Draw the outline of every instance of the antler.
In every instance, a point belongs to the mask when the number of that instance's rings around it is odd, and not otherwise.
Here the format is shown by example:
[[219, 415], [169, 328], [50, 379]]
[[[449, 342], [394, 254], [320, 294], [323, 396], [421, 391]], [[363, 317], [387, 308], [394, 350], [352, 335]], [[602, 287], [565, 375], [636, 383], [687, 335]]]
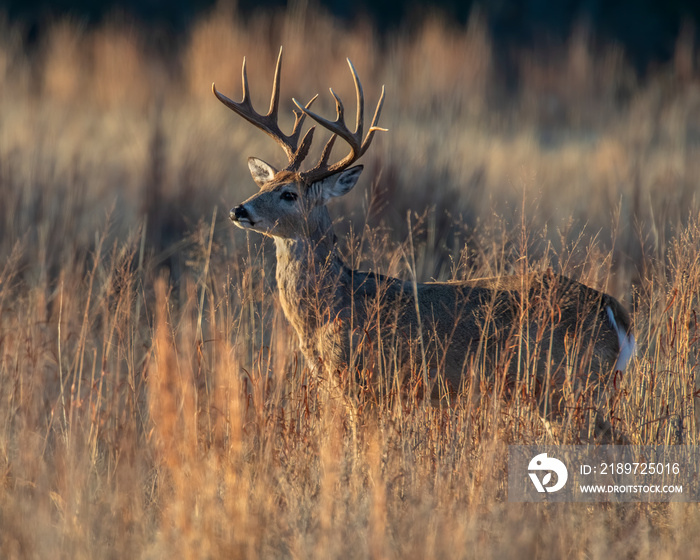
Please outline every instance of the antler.
[[[323, 150], [320, 160], [315, 167], [301, 174], [302, 178], [309, 184], [331, 175], [347, 168], [360, 158], [367, 150], [372, 141], [375, 132], [388, 130], [377, 126], [384, 100], [384, 86], [383, 86], [371, 125], [363, 141], [364, 102], [363, 89], [355, 69], [350, 60], [346, 59], [354, 80], [357, 96], [357, 111], [355, 132], [350, 131], [344, 120], [344, 107], [340, 98], [331, 87], [330, 91], [336, 102], [337, 117], [335, 121], [330, 121], [309, 110], [310, 104], [303, 108], [294, 98], [293, 101], [300, 111], [314, 120], [319, 124], [333, 133]], [[333, 146], [337, 137], [341, 138], [349, 144], [351, 151], [346, 157], [332, 165], [328, 165], [328, 160]]]
[[285, 135], [278, 126], [278, 119], [282, 50], [281, 46], [279, 53], [273, 82], [273, 86], [269, 110], [265, 116], [254, 111], [251, 101], [246, 70], [246, 60], [243, 58], [242, 75], [243, 98], [241, 102], [235, 102], [219, 92], [212, 83], [212, 90], [215, 95], [222, 103], [249, 122], [269, 135], [283, 148], [289, 160], [287, 170], [296, 172], [307, 155], [313, 138], [314, 127], [310, 128], [303, 137], [299, 145], [299, 139], [303, 122], [307, 111], [318, 96], [314, 96], [303, 108], [295, 101], [301, 112], [294, 110], [295, 122], [291, 135]]

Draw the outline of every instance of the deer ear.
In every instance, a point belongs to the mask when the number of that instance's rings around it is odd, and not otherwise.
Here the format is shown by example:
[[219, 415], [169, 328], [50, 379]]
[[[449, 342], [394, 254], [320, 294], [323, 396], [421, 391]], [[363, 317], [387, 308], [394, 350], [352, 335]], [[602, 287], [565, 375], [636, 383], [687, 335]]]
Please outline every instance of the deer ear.
[[362, 164], [331, 176], [322, 181], [321, 186], [321, 191], [323, 202], [335, 197], [344, 195], [350, 191], [355, 185], [363, 169]]
[[277, 174], [277, 170], [273, 167], [259, 158], [249, 157], [248, 164], [252, 177], [256, 184], [260, 187], [264, 186], [268, 182]]

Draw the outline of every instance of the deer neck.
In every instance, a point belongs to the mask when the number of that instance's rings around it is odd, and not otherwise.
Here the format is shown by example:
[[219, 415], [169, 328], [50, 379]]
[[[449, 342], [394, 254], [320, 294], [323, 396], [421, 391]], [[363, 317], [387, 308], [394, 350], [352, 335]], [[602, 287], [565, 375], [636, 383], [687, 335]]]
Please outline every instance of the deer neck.
[[312, 335], [324, 323], [334, 315], [333, 310], [337, 305], [339, 292], [348, 269], [339, 254], [330, 218], [325, 208], [317, 208], [319, 215], [309, 220], [309, 226], [303, 234], [293, 238], [283, 238], [275, 237], [277, 264], [276, 276], [281, 302], [285, 315], [297, 332], [300, 339]]

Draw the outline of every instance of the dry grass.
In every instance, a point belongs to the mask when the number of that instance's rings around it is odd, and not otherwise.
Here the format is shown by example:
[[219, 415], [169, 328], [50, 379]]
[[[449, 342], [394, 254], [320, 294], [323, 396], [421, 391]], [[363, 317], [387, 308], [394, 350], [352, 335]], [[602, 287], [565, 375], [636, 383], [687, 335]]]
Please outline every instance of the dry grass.
[[[307, 98], [329, 86], [349, 98], [352, 85], [342, 59], [349, 55], [362, 77], [370, 104], [384, 82], [389, 94], [382, 122], [391, 131], [375, 141], [363, 186], [330, 211], [352, 217], [338, 226], [350, 235], [345, 250], [353, 262], [408, 278], [406, 212], [411, 209], [417, 278], [464, 278], [548, 265], [616, 295], [632, 310], [640, 351], [619, 385], [613, 415], [632, 442], [698, 444], [695, 410], [700, 280], [700, 208], [696, 196], [700, 162], [700, 98], [691, 45], [681, 36], [675, 63], [640, 85], [618, 51], [593, 52], [585, 30], [578, 30], [565, 51], [545, 58], [535, 51], [519, 57], [520, 88], [508, 93], [494, 65], [490, 39], [476, 17], [465, 32], [432, 19], [418, 32], [380, 38], [364, 23], [348, 29], [334, 20], [293, 12], [244, 21], [220, 11], [197, 23], [172, 52], [133, 25], [81, 31], [71, 22], [57, 23], [38, 50], [24, 52], [18, 31], [0, 22], [0, 548], [1, 558], [320, 557], [692, 557], [699, 544], [700, 515], [695, 505], [508, 504], [506, 500], [506, 444], [550, 441], [535, 407], [485, 395], [477, 404], [427, 409], [409, 401], [366, 407], [362, 399], [334, 399], [311, 377], [274, 296], [271, 245], [232, 229], [225, 213], [255, 190], [244, 166], [248, 154], [279, 162], [275, 146], [221, 108], [208, 91], [211, 82], [234, 96], [241, 57], [247, 54], [255, 103], [264, 103], [277, 46], [285, 43], [283, 97], [290, 117], [290, 97]], [[331, 110], [325, 95], [319, 110]]]

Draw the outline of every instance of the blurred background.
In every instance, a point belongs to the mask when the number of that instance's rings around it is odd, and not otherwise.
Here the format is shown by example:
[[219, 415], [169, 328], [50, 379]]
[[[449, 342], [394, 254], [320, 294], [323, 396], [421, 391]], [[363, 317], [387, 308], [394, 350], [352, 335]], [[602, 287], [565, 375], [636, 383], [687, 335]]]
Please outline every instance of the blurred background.
[[[496, 238], [501, 248], [512, 245], [553, 261], [561, 269], [580, 267], [595, 246], [612, 257], [605, 261], [620, 294], [646, 274], [652, 260], [664, 260], [665, 245], [697, 208], [697, 181], [700, 171], [700, 104], [695, 25], [700, 7], [692, 2], [444, 2], [359, 2], [269, 1], [261, 2], [59, 1], [29, 0], [0, 3], [0, 185], [5, 203], [2, 250], [6, 254], [19, 238], [41, 251], [32, 262], [67, 259], [74, 243], [88, 252], [109, 211], [110, 234], [122, 239], [146, 222], [146, 245], [159, 263], [182, 270], [187, 259], [179, 257], [184, 241], [217, 211], [215, 233], [226, 232], [221, 244], [243, 242], [227, 221], [228, 209], [254, 192], [245, 161], [252, 154], [281, 165], [281, 152], [267, 137], [225, 109], [211, 94], [211, 83], [236, 100], [240, 95], [240, 64], [247, 55], [253, 100], [258, 108], [266, 105], [278, 46], [284, 45], [281, 125], [292, 126], [292, 97], [307, 99], [320, 92], [319, 111], [333, 115], [329, 85], [353, 106], [352, 83], [344, 59], [351, 57], [365, 86], [367, 107], [375, 103], [383, 83], [388, 94], [381, 123], [390, 132], [379, 136], [363, 161], [367, 169], [361, 187], [335, 205], [347, 220], [338, 225], [341, 233], [379, 226], [397, 243], [407, 238], [407, 212], [413, 212], [418, 244], [425, 249], [418, 268], [424, 279], [450, 276], [450, 262], [472, 263]], [[465, 240], [476, 253], [465, 256]]]

